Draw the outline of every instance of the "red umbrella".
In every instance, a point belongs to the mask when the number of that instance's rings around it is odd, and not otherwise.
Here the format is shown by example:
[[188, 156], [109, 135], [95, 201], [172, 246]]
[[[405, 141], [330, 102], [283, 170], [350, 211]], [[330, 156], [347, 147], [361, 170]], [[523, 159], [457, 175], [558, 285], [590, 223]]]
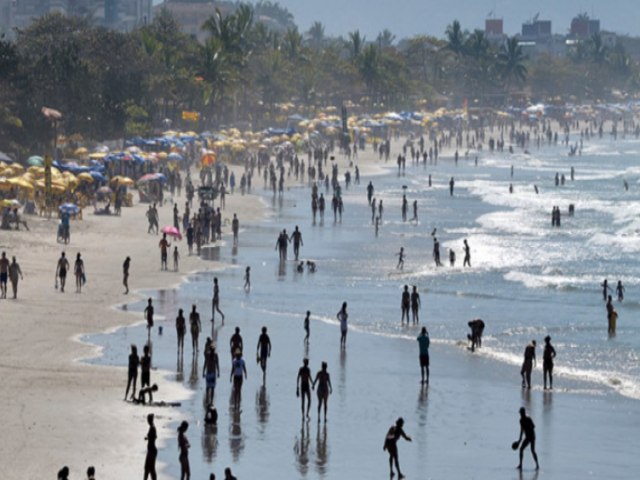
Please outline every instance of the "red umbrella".
[[161, 232], [167, 235], [179, 239], [177, 240], [182, 240], [182, 236], [180, 232], [176, 227], [172, 226], [166, 226], [161, 229]]

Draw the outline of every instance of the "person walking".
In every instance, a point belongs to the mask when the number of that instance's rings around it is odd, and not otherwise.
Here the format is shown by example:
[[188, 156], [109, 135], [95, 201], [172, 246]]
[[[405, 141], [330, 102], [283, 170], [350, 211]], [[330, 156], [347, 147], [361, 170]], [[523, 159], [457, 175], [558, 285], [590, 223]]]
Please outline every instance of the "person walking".
[[156, 468], [157, 448], [155, 443], [157, 438], [157, 434], [154, 422], [154, 413], [147, 414], [147, 420], [149, 427], [145, 440], [147, 443], [147, 452], [145, 460], [143, 480], [147, 480], [149, 477], [153, 480], [157, 480]]
[[187, 421], [183, 421], [177, 429], [178, 433], [179, 460], [181, 471], [180, 480], [190, 480], [190, 467], [188, 454], [190, 446], [190, 444], [186, 436], [186, 432], [188, 429], [189, 425]]
[[346, 349], [346, 342], [348, 326], [347, 322], [348, 320], [347, 306], [347, 302], [343, 302], [342, 306], [340, 310], [337, 314], [337, 318], [340, 323], [341, 336], [340, 343], [341, 349]]
[[23, 279], [23, 275], [20, 266], [17, 262], [15, 256], [13, 256], [12, 261], [8, 268], [8, 273], [9, 279], [11, 283], [13, 295], [13, 299], [17, 299], [18, 281]]

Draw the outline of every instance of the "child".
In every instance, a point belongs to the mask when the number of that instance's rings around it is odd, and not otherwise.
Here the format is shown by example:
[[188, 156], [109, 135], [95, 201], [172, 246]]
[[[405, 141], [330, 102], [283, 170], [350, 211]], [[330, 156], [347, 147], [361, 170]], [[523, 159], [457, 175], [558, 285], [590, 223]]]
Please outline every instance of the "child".
[[179, 257], [178, 247], [176, 246], [175, 245], [173, 255], [174, 271], [178, 271], [179, 261]]
[[250, 266], [247, 266], [245, 271], [244, 280], [244, 289], [247, 293], [250, 292], [251, 287], [250, 276]]
[[404, 264], [404, 249], [405, 248], [401, 247], [399, 252], [397, 255], [399, 258], [398, 263], [396, 267], [397, 269], [401, 269], [402, 271]]

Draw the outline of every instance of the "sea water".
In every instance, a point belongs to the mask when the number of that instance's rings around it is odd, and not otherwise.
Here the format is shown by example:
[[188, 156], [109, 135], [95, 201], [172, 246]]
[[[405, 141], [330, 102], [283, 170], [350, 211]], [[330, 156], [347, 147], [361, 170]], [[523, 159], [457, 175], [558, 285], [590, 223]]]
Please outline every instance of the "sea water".
[[[476, 167], [473, 154], [455, 164], [449, 157], [435, 163], [412, 165], [409, 159], [404, 174], [399, 173], [394, 163], [377, 161], [383, 172], [342, 190], [345, 207], [342, 221], [335, 222], [330, 207], [331, 193], [324, 190], [328, 206], [324, 221], [311, 222], [310, 191], [306, 182], [285, 192], [281, 199], [261, 190], [261, 180], [253, 183], [268, 205], [269, 215], [263, 222], [241, 226], [239, 248], [223, 242], [217, 254], [230, 268], [191, 275], [180, 288], [152, 293], [165, 338], [154, 333], [154, 366], [176, 372], [174, 378], [198, 394], [183, 408], [197, 422], [202, 412], [201, 352], [192, 359], [189, 334], [185, 340], [185, 361], [176, 361], [173, 320], [179, 307], [188, 315], [191, 304], [197, 305], [203, 320], [204, 335], [211, 335], [211, 280], [217, 275], [221, 283], [221, 306], [227, 317], [225, 329], [214, 332], [221, 361], [225, 400], [228, 392], [228, 341], [233, 325], [242, 325], [250, 360], [261, 324], [268, 324], [276, 351], [284, 336], [299, 338], [301, 348], [273, 360], [270, 369], [291, 368], [291, 381], [255, 390], [256, 424], [248, 431], [231, 412], [229, 429], [224, 436], [229, 448], [221, 446], [222, 436], [202, 436], [202, 449], [207, 464], [220, 458], [231, 463], [276, 453], [281, 438], [266, 428], [276, 405], [291, 404], [290, 411], [299, 413], [296, 400], [290, 400], [298, 359], [309, 352], [302, 349], [302, 320], [306, 310], [312, 311], [312, 344], [321, 321], [337, 330], [336, 313], [344, 300], [348, 303], [350, 329], [369, 335], [377, 355], [372, 368], [406, 371], [390, 359], [398, 348], [415, 353], [415, 339], [420, 327], [401, 325], [400, 299], [403, 286], [417, 286], [421, 296], [420, 324], [428, 327], [434, 347], [452, 358], [470, 356], [466, 348], [467, 321], [481, 317], [486, 325], [482, 348], [474, 355], [513, 373], [513, 386], [519, 389], [519, 367], [525, 345], [535, 338], [541, 358], [544, 336], [550, 335], [557, 352], [555, 386], [569, 386], [594, 396], [617, 394], [630, 401], [640, 400], [640, 329], [638, 325], [640, 264], [637, 253], [640, 248], [638, 140], [602, 138], [586, 143], [581, 156], [568, 157], [564, 146], [546, 146], [529, 154], [481, 153]], [[342, 478], [330, 475], [325, 431], [305, 433], [304, 427], [295, 436], [296, 466], [300, 475], [314, 469], [318, 477]], [[107, 338], [96, 335], [89, 340], [106, 345], [101, 363], [125, 365], [129, 343], [147, 340], [143, 325], [121, 329]], [[296, 224], [301, 228], [304, 242], [299, 259], [315, 261], [318, 271], [297, 273], [291, 247], [287, 263], [279, 263], [275, 246], [278, 233], [284, 227], [290, 234]], [[606, 277], [612, 289], [620, 278], [626, 289], [624, 302], [614, 302], [619, 313], [617, 334], [609, 337], [601, 284]], [[384, 199], [384, 215], [376, 238], [366, 195], [366, 184], [372, 180], [376, 199]], [[347, 362], [343, 354], [334, 358], [335, 386], [347, 412]], [[389, 385], [373, 385], [375, 417], [392, 402], [384, 400]], [[408, 218], [412, 218], [412, 201], [418, 200], [418, 222], [401, 220], [401, 200], [404, 193], [409, 203]], [[304, 462], [299, 453], [305, 442], [315, 444], [316, 460]], [[436, 267], [432, 258], [433, 230], [441, 245], [442, 267]], [[252, 290], [248, 295], [242, 290], [244, 266], [251, 266]], [[561, 227], [551, 227], [551, 208], [558, 205], [562, 213]], [[471, 250], [471, 268], [463, 267], [463, 239], [467, 239]], [[405, 248], [405, 269], [396, 269], [399, 248]], [[566, 177], [565, 186], [554, 186], [556, 172]], [[448, 249], [456, 251], [456, 266], [449, 266]], [[449, 178], [455, 178], [454, 195], [449, 195]], [[260, 371], [248, 360], [254, 380]], [[568, 204], [575, 205], [575, 216], [567, 216]], [[361, 389], [363, 384], [351, 377], [349, 384]], [[333, 457], [340, 456], [333, 437]], [[570, 180], [570, 167], [575, 168], [575, 181]], [[417, 376], [417, 367], [410, 365], [411, 376]], [[313, 354], [312, 371], [320, 360]], [[141, 312], [142, 304], [127, 307]], [[628, 191], [623, 188], [623, 179], [631, 185]]]

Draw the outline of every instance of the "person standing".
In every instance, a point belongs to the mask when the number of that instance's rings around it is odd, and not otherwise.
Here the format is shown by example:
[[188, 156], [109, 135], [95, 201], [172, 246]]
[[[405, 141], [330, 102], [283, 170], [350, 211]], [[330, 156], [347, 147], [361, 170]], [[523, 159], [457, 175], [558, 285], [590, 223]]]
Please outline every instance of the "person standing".
[[536, 364], [536, 354], [535, 356], [536, 341], [532, 340], [526, 347], [524, 353], [524, 359], [523, 364], [521, 369], [522, 383], [522, 388], [526, 387], [531, 390], [531, 376], [532, 370]]
[[180, 256], [179, 254], [178, 247], [176, 246], [174, 246], [173, 257], [173, 263], [174, 271], [176, 271], [177, 272], [179, 268], [179, 260]]
[[186, 432], [189, 425], [187, 421], [183, 421], [178, 428], [178, 443], [179, 453], [179, 461], [181, 469], [180, 480], [190, 480], [190, 467], [188, 453], [190, 446], [190, 444], [186, 436]]
[[144, 345], [143, 350], [143, 355], [140, 360], [141, 376], [141, 388], [150, 386], [150, 381], [151, 359], [150, 350], [149, 345]]
[[310, 311], [307, 311], [306, 314], [304, 321], [304, 328], [305, 332], [304, 343], [308, 345], [309, 341], [310, 333]]
[[266, 376], [267, 358], [270, 357], [271, 351], [271, 344], [269, 336], [267, 333], [267, 327], [263, 325], [261, 334], [259, 337], [257, 345], [257, 359], [263, 372], [263, 386], [266, 381]]
[[157, 448], [155, 443], [157, 438], [157, 434], [154, 422], [154, 413], [147, 414], [147, 420], [149, 427], [148, 433], [145, 439], [147, 443], [147, 452], [145, 460], [143, 480], [147, 480], [149, 477], [153, 480], [157, 480], [156, 467], [155, 469], [157, 454]]
[[402, 417], [399, 417], [396, 422], [389, 430], [385, 438], [385, 441], [383, 446], [383, 450], [388, 452], [389, 456], [390, 477], [394, 477], [393, 464], [395, 463], [396, 470], [400, 479], [404, 478], [404, 476], [401, 472], [399, 465], [397, 445], [397, 442], [401, 437], [410, 442], [413, 440], [403, 431], [404, 421]]
[[421, 306], [421, 302], [419, 292], [418, 294], [417, 286], [413, 286], [411, 297], [411, 302], [412, 320], [414, 324], [419, 324], [419, 311]]
[[17, 299], [18, 284], [18, 280], [23, 279], [23, 275], [20, 267], [16, 260], [16, 256], [13, 256], [11, 264], [9, 265], [8, 272], [9, 279], [12, 285], [13, 299]]
[[405, 248], [401, 247], [399, 253], [396, 254], [397, 257], [398, 255], [398, 262], [396, 268], [402, 270], [404, 266], [404, 260], [405, 256], [404, 253], [404, 249]]
[[148, 336], [148, 344], [150, 341], [150, 332], [152, 328], [154, 325], [154, 308], [152, 302], [152, 298], [148, 298], [148, 304], [145, 309], [144, 312], [144, 316], [146, 320], [147, 324]]
[[186, 320], [183, 314], [183, 309], [179, 309], [176, 319], [177, 348], [178, 355], [181, 359], [183, 355], [184, 345], [184, 339], [186, 332]]
[[81, 258], [81, 254], [77, 253], [76, 259], [74, 263], [74, 271], [76, 282], [76, 293], [81, 293], [81, 289], [85, 279], [84, 261]]
[[449, 186], [450, 196], [453, 196], [454, 190], [455, 180], [454, 182], [454, 177], [451, 177], [449, 182]]
[[348, 326], [347, 322], [348, 320], [347, 306], [347, 302], [343, 302], [342, 306], [337, 314], [337, 318], [340, 323], [341, 336], [340, 343], [341, 349], [346, 349], [346, 342]]
[[189, 318], [190, 324], [190, 328], [192, 339], [192, 350], [194, 355], [199, 349], [199, 335], [202, 329], [201, 325], [200, 316], [196, 309], [195, 303], [192, 307], [192, 311]]
[[[521, 407], [519, 411], [520, 417], [520, 435], [518, 440], [512, 444], [514, 450], [518, 449], [518, 445], [520, 445], [519, 456], [519, 463], [517, 467], [518, 470], [522, 470], [523, 451], [529, 446], [531, 447], [531, 452], [536, 464], [536, 470], [539, 470], [539, 466], [537, 454], [535, 450], [535, 442], [536, 438], [535, 433], [535, 425], [531, 418], [526, 415], [526, 411], [524, 407]], [[524, 435], [524, 441], [522, 440]]]
[[136, 385], [138, 373], [138, 369], [140, 361], [138, 356], [137, 349], [136, 345], [131, 344], [131, 352], [128, 359], [128, 377], [124, 400], [127, 400], [130, 387], [132, 386], [132, 391], [131, 400], [134, 400], [135, 396], [136, 389]]
[[311, 405], [311, 372], [308, 366], [309, 362], [308, 358], [303, 358], [303, 366], [300, 367], [297, 378], [296, 391], [296, 396], [301, 398], [301, 406], [302, 416], [305, 417], [305, 397], [307, 402], [306, 414], [306, 418], [309, 419], [309, 413]]
[[433, 256], [436, 267], [442, 266], [441, 262], [440, 257], [440, 246], [439, 242], [435, 236], [434, 235], [433, 242]]
[[401, 324], [403, 324], [405, 317], [409, 325], [409, 315], [411, 303], [411, 296], [408, 287], [408, 285], [404, 285], [404, 289], [402, 293], [401, 300]]
[[163, 233], [162, 238], [159, 243], [159, 247], [161, 251], [161, 270], [168, 270], [167, 262], [168, 254], [168, 249], [172, 245], [168, 241], [166, 237], [166, 233]]
[[244, 279], [244, 283], [243, 288], [245, 292], [249, 293], [251, 289], [250, 272], [250, 266], [247, 266], [245, 270]]
[[327, 370], [327, 363], [323, 361], [321, 365], [321, 370], [317, 372], [316, 376], [312, 384], [312, 389], [315, 389], [316, 384], [318, 384], [317, 394], [318, 400], [318, 423], [320, 423], [320, 413], [323, 406], [324, 406], [324, 421], [326, 424], [327, 418], [327, 404], [329, 395], [332, 393], [332, 388], [330, 376]]
[[238, 245], [239, 223], [238, 219], [236, 213], [234, 213], [232, 223], [233, 241], [233, 245], [236, 246]]
[[69, 263], [64, 252], [63, 251], [57, 263], [56, 274], [56, 288], [58, 283], [57, 281], [59, 278], [60, 284], [60, 289], [61, 293], [64, 293], [64, 288], [65, 286], [67, 273], [70, 267]]
[[624, 293], [625, 289], [623, 285], [622, 284], [621, 280], [618, 280], [616, 288], [618, 302], [622, 302], [624, 298]]
[[422, 327], [421, 334], [417, 338], [419, 346], [419, 359], [421, 370], [421, 384], [429, 385], [429, 363], [430, 365], [429, 352], [430, 340], [427, 329], [426, 327]]
[[549, 381], [549, 389], [553, 389], [553, 378], [552, 374], [553, 372], [554, 360], [556, 356], [556, 352], [554, 348], [550, 343], [551, 339], [551, 336], [546, 336], [544, 340], [545, 344], [543, 354], [543, 372], [544, 390], [548, 389], [547, 388], [547, 376]]
[[129, 276], [130, 264], [131, 260], [129, 256], [127, 256], [123, 264], [123, 285], [125, 288], [125, 294], [128, 294], [129, 292], [128, 280]]
[[466, 239], [463, 240], [464, 248], [464, 256], [463, 267], [467, 267], [465, 266], [471, 267], [470, 260], [470, 248]]

